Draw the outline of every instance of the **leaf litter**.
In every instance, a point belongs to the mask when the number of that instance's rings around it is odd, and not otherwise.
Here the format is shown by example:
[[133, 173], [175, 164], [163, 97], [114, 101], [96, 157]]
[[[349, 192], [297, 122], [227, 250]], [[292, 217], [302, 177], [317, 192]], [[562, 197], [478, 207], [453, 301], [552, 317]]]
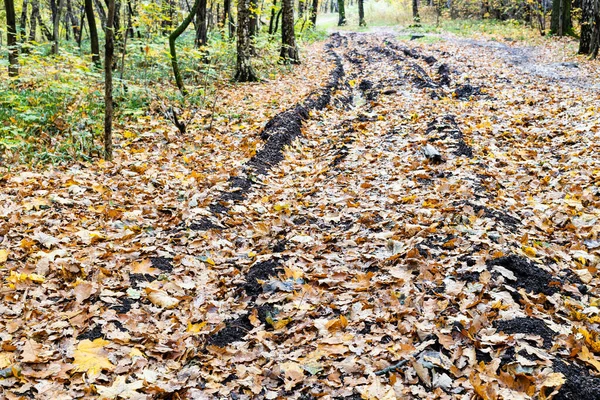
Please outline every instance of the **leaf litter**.
[[[123, 140], [118, 161], [37, 172], [19, 171], [3, 172], [0, 208], [0, 273], [2, 278], [0, 382], [8, 398], [292, 398], [386, 398], [585, 399], [597, 397], [600, 342], [598, 307], [599, 215], [598, 98], [591, 85], [570, 85], [506, 64], [506, 55], [492, 47], [449, 40], [431, 44], [399, 41], [383, 34], [334, 34], [325, 48], [317, 44], [304, 66], [284, 81], [226, 89], [213, 132], [189, 129], [185, 136], [153, 119], [140, 121], [136, 140]], [[421, 149], [431, 145], [441, 157], [432, 163]], [[200, 112], [196, 125], [208, 124], [209, 116]], [[569, 71], [571, 82], [589, 70]]]

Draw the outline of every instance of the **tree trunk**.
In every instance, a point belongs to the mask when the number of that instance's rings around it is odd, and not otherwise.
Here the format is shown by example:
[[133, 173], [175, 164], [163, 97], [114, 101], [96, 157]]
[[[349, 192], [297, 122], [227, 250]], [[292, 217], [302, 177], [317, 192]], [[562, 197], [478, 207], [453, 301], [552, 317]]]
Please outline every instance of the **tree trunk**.
[[257, 5], [254, 0], [250, 0], [249, 13], [248, 30], [250, 39], [249, 43], [250, 49], [250, 55], [255, 57], [256, 53], [255, 44], [255, 39], [257, 34], [258, 24]]
[[105, 30], [107, 25], [107, 17], [104, 8], [99, 0], [94, 0], [94, 3], [96, 7], [100, 20], [102, 29]]
[[112, 91], [113, 87], [112, 80], [112, 68], [114, 52], [114, 30], [115, 8], [115, 0], [107, 0], [108, 5], [107, 24], [105, 38], [105, 60], [104, 64], [105, 80], [105, 109], [104, 132], [104, 147], [105, 159], [109, 161], [113, 160], [112, 126], [113, 114], [113, 104]]
[[169, 36], [169, 44], [171, 59], [172, 66], [177, 86], [183, 95], [188, 95], [184, 85], [178, 66], [176, 51], [176, 41], [179, 36], [185, 31], [196, 15], [200, 6], [200, 2], [203, 0], [195, 0], [194, 4], [188, 15], [182, 22]]
[[233, 17], [231, 14], [231, 0], [224, 0], [224, 14], [223, 27], [224, 31], [228, 28], [229, 32], [229, 36], [232, 40], [235, 34], [235, 26], [233, 21]]
[[54, 54], [58, 54], [59, 46], [59, 36], [60, 18], [62, 10], [64, 6], [64, 0], [59, 0], [59, 1], [54, 18], [53, 34], [52, 34], [54, 42], [52, 49], [52, 53]]
[[88, 24], [91, 45], [92, 57], [93, 62], [98, 66], [100, 65], [99, 44], [98, 35], [92, 0], [85, 0], [84, 4], [86, 17]]
[[238, 0], [238, 16], [237, 39], [237, 60], [235, 80], [239, 82], [251, 82], [258, 81], [258, 78], [250, 62], [250, 48], [249, 25], [249, 8], [250, 0]]
[[591, 45], [594, 28], [594, 3], [598, 0], [582, 0], [582, 14], [580, 23], [581, 27], [579, 50], [579, 54], [589, 54]]
[[341, 26], [346, 25], [345, 9], [344, 0], [337, 0], [339, 17], [338, 22], [338, 26]]
[[19, 73], [18, 51], [17, 40], [17, 33], [16, 18], [14, 4], [14, 0], [4, 0], [5, 5], [7, 25], [7, 44], [9, 52], [9, 65], [8, 69], [9, 77], [17, 77]]
[[207, 0], [200, 0], [199, 9], [198, 7], [197, 16], [195, 44], [196, 47], [207, 46]]
[[30, 42], [34, 42], [36, 38], [37, 22], [37, 21], [39, 17], [39, 0], [32, 0], [32, 8], [30, 16], [30, 25], [29, 40]]
[[294, 13], [293, 0], [282, 0], [282, 46], [280, 52], [280, 60], [285, 64], [299, 64], [300, 62], [298, 51], [295, 41], [294, 22]]
[[320, 0], [313, 0], [312, 3], [311, 14], [310, 19], [313, 29], [316, 27], [317, 16], [319, 4], [318, 1]]
[[553, 0], [552, 4], [551, 27], [550, 32], [558, 36], [563, 36], [572, 33], [571, 12], [571, 0]]
[[364, 0], [358, 0], [358, 4], [359, 20], [359, 26], [364, 27], [366, 26], [366, 23], [364, 15]]
[[283, 8], [280, 8], [277, 14], [275, 21], [275, 25], [274, 29], [273, 34], [276, 34], [279, 28], [279, 21], [281, 20], [281, 16], [282, 14]]
[[19, 27], [20, 39], [22, 43], [26, 41], [26, 32], [27, 18], [28, 0], [23, 0], [23, 2], [20, 19]]
[[412, 0], [412, 7], [413, 21], [418, 24], [419, 22], [420, 24], [420, 19], [418, 5], [418, 0]]
[[269, 35], [275, 34], [274, 33], [273, 29], [274, 27], [276, 13], [275, 10], [276, 10], [277, 0], [273, 0], [273, 4], [271, 8], [271, 13], [269, 23], [269, 27], [268, 31]]
[[69, 19], [71, 26], [74, 38], [76, 40], [79, 42], [79, 39], [78, 39], [81, 35], [80, 30], [80, 26], [79, 22], [75, 16], [75, 14], [72, 7], [71, 0], [67, 0], [67, 15]]

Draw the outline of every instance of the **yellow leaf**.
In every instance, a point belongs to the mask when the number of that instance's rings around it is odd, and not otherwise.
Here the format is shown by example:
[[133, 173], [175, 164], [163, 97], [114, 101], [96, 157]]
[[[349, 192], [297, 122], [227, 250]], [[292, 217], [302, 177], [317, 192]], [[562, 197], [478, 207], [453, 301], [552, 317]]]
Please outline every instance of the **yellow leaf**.
[[138, 349], [137, 348], [133, 348], [129, 353], [129, 355], [131, 358], [140, 357], [145, 357], [143, 353]]
[[83, 340], [78, 344], [74, 354], [74, 363], [75, 367], [74, 372], [83, 372], [96, 377], [102, 370], [113, 370], [114, 366], [108, 359], [106, 356], [107, 354], [103, 347], [110, 343], [110, 342], [100, 338], [96, 338], [93, 342], [88, 339]]
[[205, 321], [200, 323], [194, 324], [188, 323], [187, 330], [185, 331], [192, 333], [198, 333], [207, 325], [207, 321]]
[[537, 253], [535, 249], [536, 248], [525, 246], [524, 245], [523, 250], [527, 256], [532, 257], [536, 257]]
[[146, 288], [146, 292], [148, 293], [148, 299], [154, 304], [164, 308], [169, 309], [176, 307], [179, 303], [179, 300], [171, 296], [163, 290], [157, 290], [149, 288]]
[[6, 278], [8, 282], [15, 284], [16, 283], [23, 283], [29, 281], [38, 283], [42, 283], [46, 280], [45, 279], [44, 277], [38, 274], [32, 273], [33, 274], [18, 273], [14, 271], [10, 271], [10, 277]]
[[0, 265], [4, 264], [7, 261], [8, 257], [8, 250], [4, 249], [0, 249]]
[[274, 205], [273, 208], [275, 211], [279, 211], [286, 210], [290, 208], [290, 205], [286, 203], [279, 202]]
[[291, 322], [291, 318], [285, 318], [280, 320], [276, 320], [271, 317], [272, 316], [267, 316], [266, 319], [267, 323], [268, 323], [276, 330], [280, 329], [284, 327]]
[[351, 80], [347, 83], [352, 87], [355, 87], [356, 85], [356, 80]]
[[123, 136], [128, 139], [134, 138], [138, 136], [137, 135], [135, 132], [131, 132], [131, 131], [126, 130], [123, 132]]

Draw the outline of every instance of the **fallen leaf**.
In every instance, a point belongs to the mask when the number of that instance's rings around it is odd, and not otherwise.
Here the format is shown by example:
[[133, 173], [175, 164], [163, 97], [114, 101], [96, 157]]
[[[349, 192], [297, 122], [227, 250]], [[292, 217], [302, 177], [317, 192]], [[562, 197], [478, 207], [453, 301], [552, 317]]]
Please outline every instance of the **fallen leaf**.
[[103, 347], [111, 343], [108, 341], [97, 337], [93, 342], [88, 339], [79, 342], [74, 353], [74, 359], [73, 363], [75, 366], [74, 372], [83, 372], [89, 375], [96, 376], [103, 370], [114, 370], [114, 365], [107, 359], [107, 352]]
[[113, 399], [118, 397], [128, 399], [139, 395], [138, 389], [141, 389], [144, 385], [142, 380], [135, 380], [129, 383], [126, 383], [128, 377], [120, 375], [115, 380], [111, 386], [96, 386], [97, 391], [100, 396], [105, 399]]

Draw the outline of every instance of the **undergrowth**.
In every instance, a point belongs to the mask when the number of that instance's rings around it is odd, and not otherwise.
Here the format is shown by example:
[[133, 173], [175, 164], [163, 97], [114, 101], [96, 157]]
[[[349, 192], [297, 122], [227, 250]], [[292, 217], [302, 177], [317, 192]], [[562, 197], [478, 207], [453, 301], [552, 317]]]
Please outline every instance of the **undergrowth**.
[[[103, 81], [102, 69], [94, 67], [89, 52], [89, 42], [83, 41], [81, 48], [70, 42], [61, 43], [60, 54], [56, 56], [50, 55], [50, 44], [28, 43], [20, 55], [20, 75], [18, 79], [7, 79], [5, 67], [0, 74], [0, 162], [5, 166], [16, 164], [42, 165], [63, 163], [75, 160], [90, 161], [101, 154], [101, 141], [104, 114]], [[130, 121], [153, 114], [164, 115], [170, 107], [202, 109], [210, 108], [220, 85], [230, 82], [235, 64], [236, 54], [235, 41], [216, 33], [211, 34], [206, 48], [195, 49], [193, 32], [188, 32], [178, 40], [178, 56], [182, 73], [189, 95], [183, 98], [174, 84], [166, 36], [144, 35], [140, 38], [128, 38], [126, 56], [117, 48], [113, 76], [116, 126], [126, 126]], [[257, 37], [255, 44], [256, 53], [253, 62], [259, 76], [271, 79], [288, 72], [292, 67], [278, 64], [280, 38], [263, 33]], [[324, 31], [305, 29], [297, 34], [299, 45], [326, 38]], [[137, 134], [124, 130], [125, 134]], [[6, 55], [0, 54], [5, 61]]]

